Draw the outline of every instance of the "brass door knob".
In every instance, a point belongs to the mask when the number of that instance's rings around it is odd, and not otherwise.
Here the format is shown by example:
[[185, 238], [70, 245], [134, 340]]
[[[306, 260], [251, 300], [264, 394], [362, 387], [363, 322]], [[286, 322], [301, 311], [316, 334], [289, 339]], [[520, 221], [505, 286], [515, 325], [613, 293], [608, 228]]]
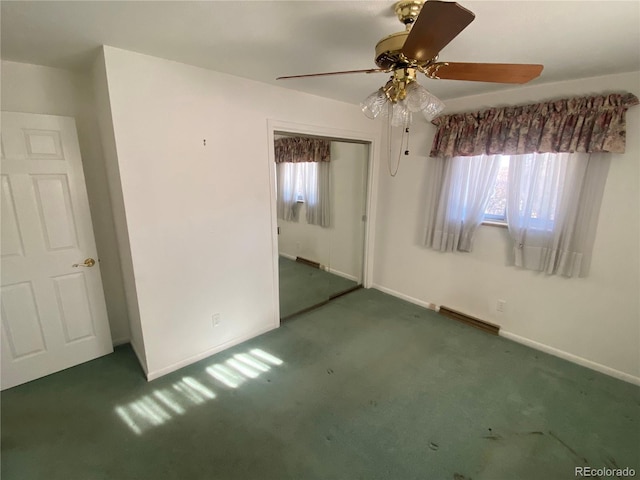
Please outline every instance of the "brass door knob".
[[89, 258], [85, 259], [83, 264], [73, 264], [72, 267], [93, 267], [95, 264], [96, 263], [94, 259], [92, 258]]

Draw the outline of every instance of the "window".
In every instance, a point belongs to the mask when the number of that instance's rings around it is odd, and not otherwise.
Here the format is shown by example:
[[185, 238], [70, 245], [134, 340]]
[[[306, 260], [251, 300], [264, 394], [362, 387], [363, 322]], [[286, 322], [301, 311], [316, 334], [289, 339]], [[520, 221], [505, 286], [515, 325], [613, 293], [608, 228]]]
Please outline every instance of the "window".
[[330, 224], [329, 187], [329, 162], [283, 162], [276, 165], [277, 184], [278, 217], [286, 221], [298, 222], [301, 204], [306, 204], [304, 209], [307, 223], [326, 227]]
[[510, 156], [506, 155], [501, 155], [499, 159], [499, 167], [495, 182], [491, 188], [488, 202], [484, 212], [484, 220], [488, 222], [506, 223], [507, 188], [508, 184], [508, 173]]
[[[298, 203], [309, 203], [314, 204], [317, 196], [316, 189], [316, 182], [314, 180], [317, 175], [319, 162], [299, 162], [297, 163], [284, 163], [282, 167], [284, 171], [283, 174], [291, 180], [284, 183], [282, 192], [285, 198], [289, 198]], [[307, 188], [309, 186], [312, 188]]]
[[588, 273], [599, 211], [610, 161], [609, 156], [603, 153], [531, 153], [518, 155], [485, 155], [433, 159], [429, 173], [429, 189], [434, 193], [428, 200], [424, 242], [427, 247], [442, 251], [471, 251], [475, 232], [480, 223], [491, 219], [508, 223], [510, 236], [513, 240], [514, 264], [526, 269], [567, 276], [584, 276]]
[[305, 179], [306, 165], [313, 165], [313, 163], [284, 163], [284, 169], [288, 171], [284, 174], [291, 176], [292, 182], [284, 186], [288, 188], [292, 191], [283, 193], [289, 198], [292, 198], [297, 203], [305, 203]]
[[[510, 164], [515, 161], [521, 162], [518, 169], [521, 178], [520, 189], [523, 195], [527, 195], [526, 201], [529, 207], [529, 217], [532, 222], [547, 220], [547, 227], [552, 225], [555, 215], [555, 211], [559, 200], [558, 195], [565, 174], [559, 170], [560, 165], [567, 162], [567, 154], [546, 154], [544, 160], [542, 155], [502, 155], [498, 156], [499, 166], [495, 181], [491, 187], [488, 202], [484, 212], [483, 222], [507, 224], [507, 214], [509, 175]], [[519, 204], [520, 212], [524, 207], [525, 198], [521, 197]]]

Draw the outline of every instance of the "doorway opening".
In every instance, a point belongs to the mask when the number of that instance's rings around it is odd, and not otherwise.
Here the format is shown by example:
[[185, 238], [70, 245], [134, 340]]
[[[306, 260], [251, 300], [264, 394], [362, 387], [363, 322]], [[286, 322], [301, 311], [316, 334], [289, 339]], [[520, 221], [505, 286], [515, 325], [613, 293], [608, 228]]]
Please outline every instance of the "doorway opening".
[[[321, 167], [327, 169], [327, 184], [322, 189], [327, 207], [326, 218], [321, 222], [316, 222], [307, 214], [307, 210], [313, 208], [308, 191], [292, 192], [295, 198], [294, 213], [282, 214], [283, 209], [275, 208], [277, 288], [280, 322], [323, 305], [341, 296], [363, 287], [366, 282], [367, 260], [367, 241], [369, 229], [370, 184], [372, 179], [372, 140], [322, 135], [315, 132], [274, 128], [270, 131], [274, 145], [278, 140], [303, 137], [321, 139], [330, 143], [330, 160]], [[279, 163], [277, 167], [274, 160], [273, 169], [274, 200], [282, 202], [282, 189], [310, 183], [303, 178], [297, 182], [290, 180], [298, 175], [310, 175], [304, 170], [320, 167]], [[289, 175], [287, 182], [283, 182], [283, 175]]]

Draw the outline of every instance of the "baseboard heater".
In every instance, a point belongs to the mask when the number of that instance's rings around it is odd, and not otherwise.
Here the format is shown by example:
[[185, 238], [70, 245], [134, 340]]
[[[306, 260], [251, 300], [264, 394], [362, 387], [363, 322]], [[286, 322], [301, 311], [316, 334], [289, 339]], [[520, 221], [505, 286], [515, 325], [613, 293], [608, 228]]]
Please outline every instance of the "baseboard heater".
[[442, 305], [439, 309], [439, 313], [447, 317], [451, 318], [489, 333], [498, 336], [500, 328], [499, 326], [452, 309]]
[[307, 259], [298, 256], [297, 258], [296, 256], [296, 262], [302, 263], [309, 266], [319, 269], [320, 269], [320, 264], [317, 262]]

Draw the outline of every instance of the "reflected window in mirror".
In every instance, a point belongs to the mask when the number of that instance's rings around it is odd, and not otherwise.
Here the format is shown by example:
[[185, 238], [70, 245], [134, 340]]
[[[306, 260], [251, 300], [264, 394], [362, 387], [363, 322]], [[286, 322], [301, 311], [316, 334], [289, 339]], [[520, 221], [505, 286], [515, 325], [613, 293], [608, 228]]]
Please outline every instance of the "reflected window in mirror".
[[329, 209], [329, 162], [286, 162], [277, 164], [277, 187], [278, 217], [284, 220], [298, 222], [299, 212], [301, 204], [306, 204], [306, 215], [308, 223], [325, 227], [330, 224]]

